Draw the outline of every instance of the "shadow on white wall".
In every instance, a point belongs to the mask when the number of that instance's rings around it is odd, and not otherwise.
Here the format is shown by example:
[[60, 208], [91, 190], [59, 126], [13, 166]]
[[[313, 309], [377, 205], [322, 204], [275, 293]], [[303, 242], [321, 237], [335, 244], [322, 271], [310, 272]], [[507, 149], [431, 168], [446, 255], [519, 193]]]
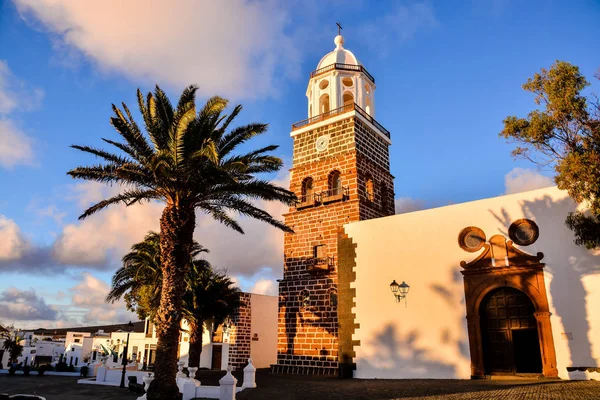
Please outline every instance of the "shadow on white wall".
[[[556, 200], [547, 195], [535, 201], [524, 200], [521, 204], [523, 214], [526, 218], [536, 221], [540, 229], [540, 240], [530, 246], [524, 247], [523, 250], [531, 254], [541, 252], [545, 255], [541, 262], [546, 262], [545, 273], [551, 277], [548, 287], [550, 304], [562, 324], [562, 328], [553, 326], [554, 341], [557, 352], [557, 360], [560, 364], [560, 350], [566, 340], [570, 357], [570, 365], [557, 365], [560, 373], [564, 374], [564, 367], [598, 367], [598, 362], [595, 357], [590, 339], [590, 331], [589, 310], [594, 308], [588, 304], [589, 293], [584, 284], [586, 276], [600, 273], [600, 257], [582, 246], [572, 245], [567, 253], [562, 243], [574, 242], [574, 235], [563, 222], [566, 216], [577, 209], [576, 203], [568, 197]], [[499, 229], [500, 233], [508, 237], [508, 228], [514, 220], [506, 210], [502, 209], [499, 215], [489, 210], [504, 227]], [[600, 290], [600, 286], [597, 282], [590, 281], [590, 285], [595, 284], [596, 290]], [[543, 246], [539, 243], [556, 243], [556, 246]], [[577, 373], [569, 372], [569, 378], [575, 378]], [[551, 323], [556, 324], [558, 319], [553, 318]]]
[[363, 369], [380, 378], [396, 378], [401, 375], [405, 379], [422, 379], [457, 376], [455, 365], [441, 361], [437, 355], [435, 349], [419, 346], [419, 334], [415, 329], [401, 337], [394, 325], [388, 324], [376, 334], [369, 344], [370, 348], [377, 350], [361, 360]]

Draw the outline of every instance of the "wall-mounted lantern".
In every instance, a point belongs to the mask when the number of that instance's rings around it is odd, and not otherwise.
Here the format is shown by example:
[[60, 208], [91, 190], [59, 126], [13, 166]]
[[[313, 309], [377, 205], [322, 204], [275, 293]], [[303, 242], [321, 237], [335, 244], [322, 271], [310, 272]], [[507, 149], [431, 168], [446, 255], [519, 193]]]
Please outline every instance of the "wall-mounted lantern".
[[409, 291], [410, 287], [404, 280], [401, 284], [398, 284], [394, 279], [393, 281], [390, 285], [390, 288], [398, 303], [402, 301], [404, 298], [405, 302], [405, 307], [406, 305], [406, 297]]

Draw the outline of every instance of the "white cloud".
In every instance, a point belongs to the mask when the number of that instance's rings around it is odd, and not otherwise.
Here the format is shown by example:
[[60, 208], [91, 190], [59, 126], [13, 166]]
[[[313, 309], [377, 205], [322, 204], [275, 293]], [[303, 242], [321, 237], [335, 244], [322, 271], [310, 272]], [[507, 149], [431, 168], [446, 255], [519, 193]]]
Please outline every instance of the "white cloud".
[[60, 226], [63, 222], [63, 219], [67, 216], [67, 212], [62, 212], [54, 205], [49, 205], [42, 208], [37, 209], [36, 212], [40, 217], [49, 218], [55, 221], [56, 224]]
[[0, 214], [0, 261], [4, 262], [17, 260], [21, 258], [27, 250], [29, 246], [18, 225], [12, 220]]
[[282, 4], [270, 0], [260, 1], [233, 0], [222, 2], [200, 2], [192, 0], [179, 0], [175, 6], [170, 2], [155, 0], [98, 0], [82, 1], [60, 0], [14, 0], [23, 18], [36, 21], [53, 34], [60, 44], [57, 48], [65, 47], [75, 49], [93, 61], [104, 71], [116, 71], [136, 81], [157, 82], [162, 85], [169, 84], [178, 88], [194, 83], [199, 85], [202, 93], [251, 98], [272, 94], [277, 91], [278, 81], [287, 75], [297, 73], [299, 51], [285, 31], [289, 18]]
[[[89, 265], [112, 269], [119, 266], [121, 257], [127, 252], [134, 243], [140, 242], [149, 230], [159, 231], [159, 221], [164, 205], [157, 203], [144, 203], [127, 207], [120, 205], [111, 206], [82, 221], [65, 225], [53, 246], [53, 258], [62, 265]], [[242, 235], [223, 225], [206, 215], [198, 213], [194, 238], [211, 252], [205, 256], [216, 268], [225, 269], [231, 274], [249, 276], [267, 266], [279, 270], [283, 264], [283, 232], [265, 223], [241, 216], [239, 221], [246, 234]], [[67, 196], [83, 210], [97, 201], [119, 192], [121, 188], [113, 187], [91, 182], [83, 182], [73, 186], [72, 194]], [[277, 218], [282, 219], [282, 214], [288, 211], [288, 207], [279, 203], [259, 202], [258, 206], [269, 212]], [[273, 181], [284, 187], [289, 187], [289, 175], [285, 173]]]
[[249, 291], [252, 293], [270, 295], [275, 297], [278, 293], [278, 285], [276, 281], [269, 279], [260, 279], [255, 283]]
[[[9, 320], [19, 320], [19, 328], [36, 328], [43, 325], [45, 328], [111, 324], [137, 320], [137, 316], [126, 309], [124, 302], [106, 303], [105, 298], [111, 288], [108, 283], [86, 272], [79, 275], [77, 283], [73, 286], [65, 290], [59, 290], [55, 295], [43, 297], [36, 295], [33, 290], [22, 290], [11, 288], [0, 294], [0, 319]], [[51, 299], [61, 304], [46, 304]]]
[[38, 245], [30, 241], [28, 237], [24, 234], [16, 222], [0, 214], [0, 273], [7, 271], [24, 273], [45, 272], [58, 269], [64, 269], [63, 266], [54, 264], [52, 258], [50, 249], [46, 246]]
[[[159, 231], [159, 221], [164, 205], [160, 203], [145, 203], [131, 206], [113, 205], [81, 221], [62, 225], [55, 241], [48, 247], [29, 242], [14, 221], [0, 215], [0, 271], [19, 271], [25, 273], [38, 272], [63, 271], [67, 268], [90, 267], [97, 269], [114, 270], [120, 266], [122, 256], [129, 251], [132, 245], [142, 240], [149, 231]], [[248, 277], [254, 275], [264, 267], [269, 267], [279, 272], [283, 264], [283, 232], [265, 223], [244, 217], [237, 218], [247, 234], [242, 235], [218, 223], [208, 216], [198, 213], [195, 239], [211, 251], [206, 257], [216, 268], [228, 270], [230, 274]], [[76, 204], [79, 212], [98, 201], [120, 192], [121, 187], [110, 187], [96, 182], [84, 182], [73, 185], [66, 198]], [[259, 202], [258, 206], [269, 212], [278, 219], [282, 219], [282, 214], [288, 210], [287, 206], [277, 203]], [[38, 214], [53, 217], [60, 223], [64, 215], [53, 206], [36, 210]], [[288, 173], [274, 182], [285, 187], [290, 186]]]
[[[242, 217], [238, 219], [246, 234], [242, 235], [204, 215], [199, 215], [195, 235], [195, 239], [211, 251], [206, 257], [215, 267], [228, 270], [229, 273], [236, 275], [240, 274], [247, 277], [256, 273], [264, 267], [269, 267], [279, 272], [283, 267], [283, 243], [284, 235], [282, 231], [263, 222], [248, 218]], [[278, 219], [283, 220], [282, 214], [289, 212], [289, 207], [279, 203], [265, 202], [258, 202], [257, 206], [265, 210]], [[272, 182], [288, 189], [289, 186], [289, 173], [285, 172]]]
[[34, 156], [32, 148], [32, 139], [26, 135], [10, 115], [17, 111], [26, 111], [36, 108], [40, 103], [43, 97], [43, 91], [34, 87], [19, 79], [10, 71], [8, 64], [4, 61], [0, 60], [0, 166], [9, 168], [19, 164], [32, 164], [34, 160]]
[[15, 76], [11, 71], [6, 61], [0, 60], [0, 115], [6, 115], [18, 110], [31, 110], [37, 108], [41, 103], [44, 96], [44, 91], [33, 86]]
[[33, 289], [29, 290], [21, 290], [11, 287], [0, 293], [0, 319], [5, 320], [12, 320], [27, 321], [31, 320], [40, 321], [49, 321], [57, 319], [59, 314], [55, 309], [46, 304], [45, 300], [41, 297], [37, 295]]
[[424, 200], [415, 199], [407, 197], [403, 197], [401, 198], [395, 199], [395, 213], [400, 214], [412, 212], [422, 210], [426, 208]]
[[408, 3], [397, 1], [388, 5], [391, 11], [360, 27], [360, 33], [359, 38], [367, 43], [371, 48], [375, 47], [380, 55], [384, 56], [388, 54], [390, 50], [407, 41], [413, 38], [416, 33], [420, 31], [435, 28], [439, 23], [436, 18], [434, 10], [431, 4], [427, 1]]
[[[155, 203], [139, 204], [128, 207], [121, 205], [114, 205], [91, 216], [82, 221], [65, 225], [53, 246], [53, 255], [55, 260], [63, 264], [80, 265], [94, 265], [113, 269], [118, 267], [120, 257], [126, 253], [134, 243], [140, 242], [149, 230], [158, 230], [160, 216], [163, 206]], [[74, 185], [73, 194], [69, 197], [73, 200], [83, 209], [96, 202], [120, 192], [121, 188], [117, 187], [109, 187], [99, 183], [85, 182]]]
[[68, 290], [72, 293], [71, 304], [66, 308], [76, 308], [82, 310], [81, 323], [90, 324], [116, 323], [123, 322], [130, 320], [137, 320], [137, 316], [126, 309], [124, 302], [106, 303], [105, 299], [111, 287], [107, 283], [88, 273], [82, 273], [80, 282]]
[[531, 169], [515, 168], [505, 175], [505, 194], [512, 194], [553, 186], [554, 182], [551, 178], [542, 175], [538, 172]]
[[25, 134], [11, 119], [0, 118], [0, 166], [9, 168], [21, 164], [33, 164], [33, 158], [32, 139]]

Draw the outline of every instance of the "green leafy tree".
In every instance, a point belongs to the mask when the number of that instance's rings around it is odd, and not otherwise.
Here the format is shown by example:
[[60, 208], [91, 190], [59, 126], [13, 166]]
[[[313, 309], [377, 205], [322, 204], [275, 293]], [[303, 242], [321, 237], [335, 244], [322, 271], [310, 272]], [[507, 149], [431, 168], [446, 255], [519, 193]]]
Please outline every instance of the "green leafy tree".
[[173, 107], [165, 93], [157, 86], [154, 93], [144, 97], [138, 89], [138, 106], [144, 121], [145, 133], [136, 123], [128, 107], [124, 103], [121, 110], [113, 104], [114, 115], [110, 122], [124, 141], [102, 139], [116, 149], [116, 153], [88, 146], [76, 145], [72, 147], [100, 158], [104, 161], [96, 165], [77, 167], [67, 173], [74, 178], [121, 185], [121, 192], [88, 208], [79, 218], [85, 218], [113, 204], [131, 205], [142, 202], [159, 201], [165, 205], [160, 220], [160, 239], [162, 282], [160, 304], [155, 316], [158, 337], [155, 378], [149, 388], [148, 399], [175, 400], [180, 397], [176, 382], [178, 341], [184, 294], [186, 289], [185, 275], [189, 272], [197, 210], [203, 212], [240, 233], [244, 232], [233, 216], [240, 214], [266, 222], [284, 231], [291, 232], [290, 228], [254, 204], [255, 200], [276, 201], [291, 205], [297, 200], [293, 193], [266, 180], [257, 178], [257, 174], [277, 172], [282, 166], [281, 159], [270, 154], [278, 147], [272, 145], [241, 153], [238, 146], [267, 131], [267, 124], [255, 123], [231, 129], [230, 125], [241, 110], [241, 106], [236, 106], [229, 115], [223, 114], [229, 102], [219, 97], [212, 97], [197, 113], [195, 99], [197, 87], [187, 87], [181, 95], [177, 106]]
[[189, 286], [184, 299], [185, 316], [190, 328], [190, 343], [188, 367], [199, 367], [203, 343], [202, 339], [205, 323], [212, 324], [215, 329], [224, 322], [225, 318], [232, 317], [242, 304], [240, 298], [240, 291], [225, 272], [213, 270], [210, 266], [195, 264], [191, 269], [188, 281]]
[[[590, 84], [580, 72], [578, 67], [564, 61], [557, 61], [549, 70], [543, 69], [527, 80], [522, 89], [535, 94], [535, 103], [541, 108], [530, 112], [526, 118], [510, 116], [503, 121], [504, 126], [500, 136], [518, 143], [512, 155], [525, 158], [541, 165], [552, 166], [556, 173], [554, 179], [559, 189], [566, 190], [575, 201], [589, 203], [589, 212], [571, 212], [565, 222], [575, 232], [575, 243], [591, 248], [600, 246], [600, 105], [597, 97], [593, 95], [586, 97], [583, 92]], [[595, 76], [600, 80], [600, 73]]]

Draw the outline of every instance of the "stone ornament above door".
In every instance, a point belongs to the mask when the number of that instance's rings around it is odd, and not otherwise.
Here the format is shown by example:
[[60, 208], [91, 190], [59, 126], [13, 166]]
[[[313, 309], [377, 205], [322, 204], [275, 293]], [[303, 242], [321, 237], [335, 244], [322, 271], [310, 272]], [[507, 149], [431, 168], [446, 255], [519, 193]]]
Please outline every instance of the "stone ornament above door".
[[464, 250], [468, 252], [476, 252], [483, 248], [483, 252], [471, 262], [461, 261], [460, 265], [466, 270], [478, 270], [514, 266], [526, 266], [541, 265], [540, 261], [544, 257], [543, 253], [539, 252], [535, 255], [529, 254], [515, 247], [514, 243], [524, 246], [532, 244], [536, 241], [539, 236], [539, 229], [533, 221], [522, 219], [514, 222], [509, 229], [509, 237], [514, 240], [509, 240], [501, 234], [493, 235], [487, 242], [485, 233], [480, 228], [474, 227], [467, 227], [460, 232], [458, 238], [459, 246]]
[[464, 250], [471, 253], [482, 251], [477, 257], [469, 262], [464, 261], [460, 263], [464, 280], [466, 316], [468, 328], [469, 346], [471, 357], [471, 378], [484, 378], [486, 371], [484, 363], [484, 354], [480, 310], [483, 299], [495, 289], [506, 287], [515, 289], [525, 294], [532, 302], [535, 308], [534, 316], [536, 320], [542, 360], [542, 375], [546, 377], [557, 377], [556, 358], [551, 327], [549, 307], [545, 286], [543, 269], [545, 265], [541, 261], [544, 256], [541, 252], [531, 255], [515, 247], [514, 243], [523, 246], [533, 244], [539, 236], [539, 229], [533, 220], [520, 219], [512, 223], [508, 232], [510, 240], [503, 235], [497, 234], [486, 240], [486, 236], [482, 229], [473, 226], [463, 229], [458, 236], [458, 244]]

